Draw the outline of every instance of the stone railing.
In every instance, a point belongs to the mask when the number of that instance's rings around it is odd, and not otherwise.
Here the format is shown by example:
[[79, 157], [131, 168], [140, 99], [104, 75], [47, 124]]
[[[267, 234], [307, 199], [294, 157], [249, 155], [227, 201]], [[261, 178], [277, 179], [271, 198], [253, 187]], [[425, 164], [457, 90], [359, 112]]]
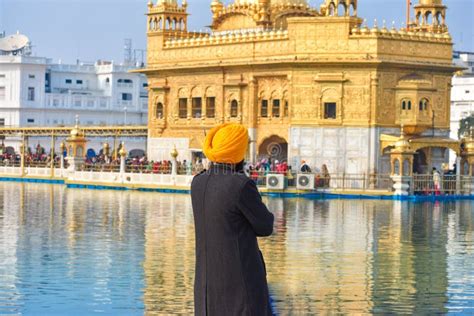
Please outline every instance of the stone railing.
[[395, 39], [416, 40], [430, 42], [438, 42], [451, 43], [452, 39], [449, 33], [447, 32], [442, 33], [438, 32], [422, 31], [416, 32], [412, 30], [404, 28], [398, 29], [394, 26], [389, 30], [385, 25], [380, 29], [375, 22], [373, 27], [369, 28], [366, 24], [363, 26], [358, 26], [354, 27], [351, 31], [351, 38], [356, 38], [375, 37], [380, 38]]
[[241, 30], [229, 32], [211, 33], [195, 33], [195, 36], [188, 38], [174, 38], [168, 39], [165, 43], [165, 48], [172, 48], [191, 47], [213, 45], [232, 44], [257, 41], [264, 41], [283, 40], [288, 39], [288, 30], [260, 29], [251, 29], [249, 30]]

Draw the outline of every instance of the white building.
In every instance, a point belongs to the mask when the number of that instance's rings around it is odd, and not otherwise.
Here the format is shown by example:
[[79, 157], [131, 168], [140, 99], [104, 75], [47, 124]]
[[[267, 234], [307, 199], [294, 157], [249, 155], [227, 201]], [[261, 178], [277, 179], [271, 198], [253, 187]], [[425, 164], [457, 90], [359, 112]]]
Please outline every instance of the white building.
[[[459, 135], [460, 121], [465, 118], [474, 115], [474, 53], [470, 52], [463, 52], [455, 51], [453, 55], [453, 62], [456, 66], [463, 67], [462, 75], [455, 75], [452, 80], [451, 101], [450, 137], [454, 139], [459, 139]], [[455, 154], [451, 152], [450, 155], [450, 162], [452, 165], [455, 161]]]
[[450, 126], [451, 134], [450, 136], [455, 139], [458, 139], [458, 133], [460, 126], [460, 121], [465, 118], [474, 115], [474, 74], [469, 76], [457, 76], [453, 77], [452, 83], [451, 102], [451, 122]]
[[470, 74], [474, 74], [474, 52], [465, 52], [455, 51], [453, 54], [453, 61], [456, 66], [460, 66], [466, 69], [462, 72], [466, 75]]
[[[100, 61], [93, 64], [78, 63], [72, 64], [53, 63], [49, 58], [27, 56], [21, 49], [16, 51], [2, 50], [5, 45], [0, 45], [0, 126], [24, 127], [47, 126], [70, 126], [74, 124], [76, 115], [79, 115], [81, 125], [98, 125], [102, 126], [119, 125], [147, 125], [148, 96], [146, 76], [127, 72], [134, 67], [121, 65], [112, 62]], [[145, 149], [146, 139], [127, 139], [128, 148]], [[99, 149], [104, 139], [91, 139], [90, 148]], [[41, 143], [45, 148], [49, 148], [49, 140], [44, 139]], [[5, 145], [11, 145], [17, 148], [18, 142], [8, 144], [6, 139]], [[10, 36], [13, 40], [17, 37], [25, 37], [21, 35]]]

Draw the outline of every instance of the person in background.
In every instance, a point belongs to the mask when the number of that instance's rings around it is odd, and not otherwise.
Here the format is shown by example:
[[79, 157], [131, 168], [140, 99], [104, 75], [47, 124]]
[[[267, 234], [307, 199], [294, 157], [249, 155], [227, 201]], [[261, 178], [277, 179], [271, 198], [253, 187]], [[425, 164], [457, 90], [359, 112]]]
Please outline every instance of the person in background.
[[440, 186], [441, 182], [441, 176], [437, 169], [434, 166], [433, 169], [432, 174], [433, 180], [433, 184], [434, 194], [438, 196], [439, 194], [440, 196], [440, 190], [441, 190]]
[[250, 178], [257, 184], [258, 179], [259, 175], [258, 170], [255, 168], [251, 166], [249, 167], [250, 169]]
[[323, 177], [323, 186], [324, 188], [328, 188], [330, 184], [330, 175], [326, 164], [323, 164], [321, 168], [321, 172]]
[[257, 238], [272, 235], [274, 218], [263, 202], [254, 182], [243, 173], [244, 158], [248, 145], [248, 131], [243, 125], [227, 123], [214, 128], [207, 134], [202, 151], [212, 163], [209, 169], [194, 177], [191, 186], [191, 196], [195, 227], [196, 259], [194, 290], [194, 299], [195, 315], [225, 316], [256, 315], [261, 316], [272, 315], [264, 260], [258, 245]]
[[311, 168], [307, 165], [305, 160], [302, 160], [301, 162], [300, 171], [303, 173], [311, 173]]

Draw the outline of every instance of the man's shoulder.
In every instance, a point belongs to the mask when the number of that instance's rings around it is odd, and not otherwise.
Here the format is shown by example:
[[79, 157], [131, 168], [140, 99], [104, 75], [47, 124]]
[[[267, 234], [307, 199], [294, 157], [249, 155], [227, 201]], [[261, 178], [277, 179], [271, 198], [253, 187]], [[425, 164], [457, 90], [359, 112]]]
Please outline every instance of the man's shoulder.
[[192, 185], [197, 182], [198, 182], [204, 178], [207, 173], [207, 171], [208, 170], [204, 169], [194, 176], [192, 181], [191, 184]]

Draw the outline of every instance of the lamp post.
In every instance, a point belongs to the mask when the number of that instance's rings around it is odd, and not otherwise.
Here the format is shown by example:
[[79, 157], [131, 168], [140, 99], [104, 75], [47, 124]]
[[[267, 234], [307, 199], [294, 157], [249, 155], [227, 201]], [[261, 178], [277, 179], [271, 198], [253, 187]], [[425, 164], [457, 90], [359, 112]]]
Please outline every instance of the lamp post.
[[25, 158], [25, 138], [23, 135], [22, 139], [22, 143], [20, 145], [20, 161], [21, 175], [23, 178], [24, 174]]
[[170, 154], [172, 158], [172, 167], [171, 174], [174, 176], [178, 175], [177, 174], [177, 160], [178, 152], [176, 148], [176, 146], [174, 146], [174, 147], [170, 153]]
[[54, 176], [54, 167], [55, 160], [54, 162], [55, 146], [55, 137], [54, 133], [52, 133], [51, 138], [51, 143], [50, 162], [51, 163], [50, 168], [50, 175], [52, 179]]
[[124, 179], [125, 171], [126, 171], [125, 164], [126, 157], [127, 153], [124, 142], [121, 143], [121, 148], [119, 152], [120, 158], [120, 173], [122, 180]]
[[64, 164], [64, 152], [66, 148], [64, 141], [60, 143], [60, 174], [61, 178], [63, 176]]

